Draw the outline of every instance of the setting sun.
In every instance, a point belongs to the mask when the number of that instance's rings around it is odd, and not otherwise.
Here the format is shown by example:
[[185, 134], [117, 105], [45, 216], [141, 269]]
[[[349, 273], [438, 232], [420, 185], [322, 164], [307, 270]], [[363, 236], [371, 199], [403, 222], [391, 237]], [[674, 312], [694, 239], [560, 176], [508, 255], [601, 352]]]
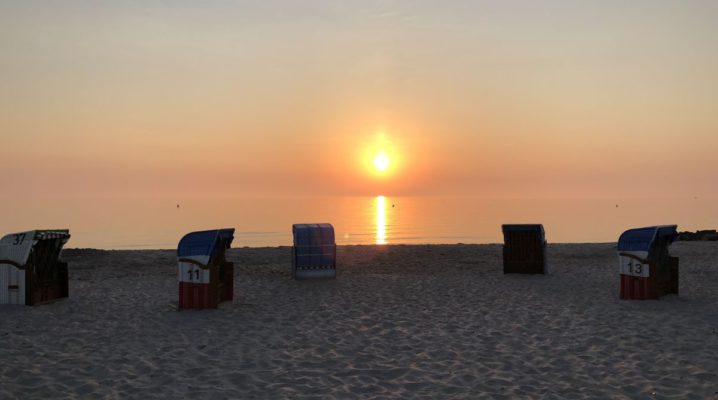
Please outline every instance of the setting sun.
[[[399, 134], [395, 132], [391, 137], [385, 128], [380, 127], [372, 134], [364, 137], [361, 144], [357, 146], [360, 151], [357, 154], [357, 167], [361, 167], [361, 173], [366, 175], [375, 185], [381, 182], [384, 184], [396, 183], [402, 176], [402, 174], [405, 170], [405, 158]], [[377, 190], [377, 186], [373, 186], [373, 190]]]
[[374, 168], [375, 166], [376, 170], [382, 172], [387, 170], [389, 166], [390, 162], [389, 157], [383, 152], [376, 155], [373, 160]]

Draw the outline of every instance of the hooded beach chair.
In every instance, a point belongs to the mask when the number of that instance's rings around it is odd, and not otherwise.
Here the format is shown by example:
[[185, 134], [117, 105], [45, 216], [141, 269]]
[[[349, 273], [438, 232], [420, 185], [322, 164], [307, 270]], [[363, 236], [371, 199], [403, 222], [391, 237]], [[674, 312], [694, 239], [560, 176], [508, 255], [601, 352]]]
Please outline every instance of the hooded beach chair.
[[292, 278], [297, 279], [328, 278], [336, 278], [336, 246], [333, 225], [326, 223], [324, 224], [293, 224], [293, 235], [294, 241], [292, 263]]
[[61, 298], [68, 297], [68, 272], [67, 263], [60, 261], [59, 257], [63, 247], [70, 237], [69, 230], [34, 230], [6, 235], [0, 241], [0, 304], [17, 304], [34, 305], [44, 303]]
[[504, 224], [502, 228], [504, 238], [503, 255], [503, 268], [504, 274], [511, 273], [534, 274], [546, 274], [548, 271], [546, 260], [546, 243], [544, 230], [542, 224]]
[[620, 299], [654, 299], [667, 294], [678, 294], [679, 272], [679, 258], [670, 256], [667, 248], [677, 237], [677, 225], [661, 225], [627, 230], [619, 237], [617, 248], [619, 259], [619, 271], [621, 279], [620, 292]]
[[192, 309], [217, 308], [220, 302], [232, 300], [233, 296], [234, 271], [233, 264], [225, 260], [225, 251], [230, 248], [233, 239], [234, 229], [225, 229], [211, 230], [188, 233], [179, 241], [177, 252], [178, 262], [179, 298], [178, 309]]

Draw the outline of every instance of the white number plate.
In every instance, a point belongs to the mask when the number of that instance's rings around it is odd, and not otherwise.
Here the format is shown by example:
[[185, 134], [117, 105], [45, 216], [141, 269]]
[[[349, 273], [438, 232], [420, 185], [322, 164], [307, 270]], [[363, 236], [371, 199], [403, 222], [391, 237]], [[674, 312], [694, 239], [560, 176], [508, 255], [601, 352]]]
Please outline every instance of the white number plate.
[[210, 274], [208, 269], [203, 269], [198, 266], [194, 264], [182, 262], [179, 265], [179, 278], [178, 276], [180, 282], [197, 283], [201, 283], [208, 284], [209, 280]]
[[649, 264], [644, 264], [634, 258], [622, 256], [620, 258], [620, 273], [623, 275], [627, 275], [639, 277], [650, 277], [650, 269]]

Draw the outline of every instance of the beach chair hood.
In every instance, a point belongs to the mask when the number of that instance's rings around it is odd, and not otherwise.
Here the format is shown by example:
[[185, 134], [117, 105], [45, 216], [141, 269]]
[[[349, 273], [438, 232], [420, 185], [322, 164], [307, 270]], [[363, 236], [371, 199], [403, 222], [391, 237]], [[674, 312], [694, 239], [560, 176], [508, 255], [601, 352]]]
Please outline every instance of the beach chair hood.
[[189, 261], [206, 267], [210, 264], [213, 258], [221, 251], [230, 248], [233, 239], [234, 231], [233, 227], [224, 229], [191, 232], [183, 237], [178, 244], [177, 255], [179, 261]]
[[28, 261], [33, 248], [40, 240], [47, 240], [60, 239], [60, 249], [70, 238], [69, 230], [33, 230], [9, 234], [0, 239], [0, 263], [9, 264], [14, 266], [20, 269], [24, 269]]
[[619, 238], [617, 246], [618, 253], [630, 254], [645, 259], [656, 257], [661, 249], [665, 249], [669, 245], [677, 239], [677, 225], [662, 225], [626, 230]]
[[296, 245], [305, 246], [314, 244], [319, 245], [326, 244], [326, 245], [335, 243], [334, 230], [333, 226], [328, 223], [322, 223], [318, 224], [293, 224], [293, 233]]
[[542, 224], [502, 224], [502, 231], [504, 235], [511, 232], [535, 232], [539, 234], [541, 239], [545, 241], [545, 232]]

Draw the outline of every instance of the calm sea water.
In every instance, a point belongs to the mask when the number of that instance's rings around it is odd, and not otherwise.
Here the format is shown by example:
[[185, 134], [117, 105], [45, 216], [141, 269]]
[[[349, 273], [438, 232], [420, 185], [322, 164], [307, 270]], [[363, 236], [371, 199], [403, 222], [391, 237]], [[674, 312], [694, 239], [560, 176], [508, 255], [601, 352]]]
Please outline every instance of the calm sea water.
[[166, 199], [128, 198], [38, 200], [9, 203], [7, 199], [1, 200], [3, 209], [10, 211], [0, 220], [0, 233], [41, 228], [70, 228], [72, 237], [67, 247], [88, 247], [110, 249], [174, 248], [183, 234], [195, 230], [234, 227], [236, 231], [233, 247], [292, 245], [291, 224], [296, 223], [330, 222], [334, 225], [338, 244], [497, 243], [502, 242], [501, 223], [544, 223], [549, 242], [613, 242], [626, 228], [657, 224], [678, 224], [680, 230], [712, 229], [718, 227], [718, 198], [639, 199], [507, 199], [376, 196], [378, 197], [261, 198]]

